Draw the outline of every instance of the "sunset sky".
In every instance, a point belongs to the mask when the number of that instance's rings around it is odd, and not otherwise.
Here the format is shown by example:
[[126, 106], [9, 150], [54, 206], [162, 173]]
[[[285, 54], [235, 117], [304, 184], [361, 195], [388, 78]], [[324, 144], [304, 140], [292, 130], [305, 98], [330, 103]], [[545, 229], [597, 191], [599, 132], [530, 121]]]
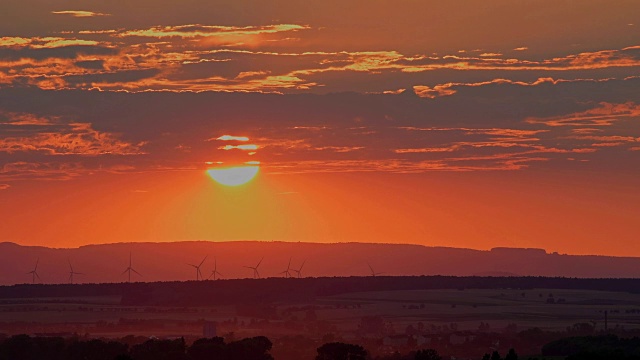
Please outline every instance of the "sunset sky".
[[[92, 243], [195, 240], [268, 240], [330, 242], [377, 242], [488, 249], [498, 246], [542, 248], [562, 253], [640, 256], [640, 1], [579, 0], [337, 1], [206, 1], [202, 0], [70, 1], [33, 0], [3, 2], [0, 19], [0, 241], [68, 248]], [[257, 172], [255, 178], [237, 186], [226, 186], [215, 171], [231, 167]]]

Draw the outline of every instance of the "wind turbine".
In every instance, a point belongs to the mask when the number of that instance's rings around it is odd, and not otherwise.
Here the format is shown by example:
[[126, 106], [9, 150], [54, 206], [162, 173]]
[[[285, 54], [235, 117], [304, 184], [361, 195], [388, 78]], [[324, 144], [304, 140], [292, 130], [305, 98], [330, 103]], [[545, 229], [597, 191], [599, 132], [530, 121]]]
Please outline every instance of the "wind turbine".
[[36, 281], [36, 277], [39, 280], [41, 280], [37, 272], [38, 262], [39, 264], [39, 258], [38, 258], [33, 271], [27, 272], [27, 274], [32, 274], [32, 282], [34, 285]]
[[284, 274], [285, 278], [287, 278], [292, 277], [290, 271], [291, 261], [291, 257], [290, 259], [287, 268], [283, 271], [278, 274]]
[[244, 267], [249, 269], [253, 269], [253, 274], [254, 278], [260, 278], [259, 271], [258, 273], [258, 268], [263, 260], [265, 258], [263, 257], [255, 267], [248, 266], [244, 266]]
[[73, 281], [74, 275], [85, 275], [82, 273], [76, 272], [74, 271], [72, 266], [70, 262], [70, 260], [68, 260], [70, 268], [69, 276], [69, 280], [70, 284], [73, 284]]
[[214, 258], [214, 269], [213, 269], [211, 274], [208, 279], [211, 279], [209, 278], [213, 277], [213, 280], [217, 280], [217, 279], [216, 275], [223, 276], [222, 274], [217, 271], [217, 259]]
[[367, 264], [371, 272], [372, 277], [376, 277], [378, 275], [385, 274], [382, 272], [375, 272], [374, 270], [368, 262], [367, 263]]
[[292, 269], [293, 271], [297, 273], [297, 277], [300, 278], [301, 276], [301, 272], [304, 265], [305, 265], [306, 259], [305, 259], [299, 268], [299, 269], [295, 270], [297, 269]]
[[124, 274], [128, 272], [128, 282], [131, 282], [131, 273], [132, 271], [137, 274], [137, 275], [142, 276], [141, 274], [134, 269], [132, 267], [132, 262], [131, 251], [130, 253], [130, 257], [129, 266], [126, 268], [122, 274]]
[[199, 279], [203, 278], [200, 268], [206, 259], [208, 255], [201, 261], [201, 262], [199, 265], [189, 264], [186, 264], [193, 267], [196, 269], [196, 281], [201, 280]]

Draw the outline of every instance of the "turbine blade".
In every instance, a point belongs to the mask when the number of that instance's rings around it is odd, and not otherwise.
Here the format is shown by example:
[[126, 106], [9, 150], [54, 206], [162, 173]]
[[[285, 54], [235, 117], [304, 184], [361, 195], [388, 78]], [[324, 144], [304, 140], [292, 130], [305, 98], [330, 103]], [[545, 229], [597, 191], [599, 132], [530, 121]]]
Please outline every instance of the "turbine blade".
[[126, 268], [128, 269], [124, 270], [122, 274], [120, 275], [122, 275], [128, 272], [130, 268]]
[[141, 274], [134, 269], [132, 267], [131, 270], [132, 271], [140, 276], [142, 276], [142, 274]]
[[72, 266], [70, 262], [70, 260], [68, 260], [68, 261], [70, 268], [71, 272], [73, 272], [73, 270]]
[[206, 260], [208, 255], [204, 257], [204, 258], [198, 266], [198, 267], [202, 266], [202, 265], [205, 261]]
[[306, 262], [306, 258], [301, 265], [298, 271], [299, 272], [301, 271], [304, 266]]
[[263, 260], [265, 258], [263, 257], [262, 257], [258, 264], [257, 263], [256, 268], [258, 268]]

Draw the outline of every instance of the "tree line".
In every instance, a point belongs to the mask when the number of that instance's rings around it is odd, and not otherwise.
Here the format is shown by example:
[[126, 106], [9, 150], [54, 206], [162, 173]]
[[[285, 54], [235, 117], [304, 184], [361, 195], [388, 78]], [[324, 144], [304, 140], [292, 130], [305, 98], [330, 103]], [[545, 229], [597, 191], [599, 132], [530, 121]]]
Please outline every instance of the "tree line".
[[277, 278], [257, 279], [238, 279], [211, 281], [203, 281], [136, 283], [73, 284], [43, 285], [39, 284], [0, 286], [0, 298], [9, 299], [105, 296], [122, 296], [121, 305], [142, 306], [203, 306], [256, 303], [268, 303], [282, 301], [311, 301], [317, 297], [337, 295], [348, 292], [385, 291], [428, 289], [497, 289], [506, 288], [529, 289], [539, 288], [554, 289], [571, 289], [632, 292], [640, 294], [640, 279], [593, 279], [534, 277], [494, 277], [418, 276], [378, 276], [370, 277]]

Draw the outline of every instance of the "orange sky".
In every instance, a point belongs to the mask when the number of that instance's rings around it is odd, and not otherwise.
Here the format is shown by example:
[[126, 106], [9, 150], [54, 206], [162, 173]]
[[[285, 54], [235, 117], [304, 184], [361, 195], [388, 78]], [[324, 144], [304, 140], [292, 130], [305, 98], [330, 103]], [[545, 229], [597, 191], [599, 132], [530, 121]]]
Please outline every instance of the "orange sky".
[[[573, 254], [640, 255], [638, 244], [640, 137], [640, 4], [636, 1], [529, 2], [468, 0], [459, 2], [283, 1], [250, 2], [238, 1], [138, 1], [131, 5], [109, 1], [42, 2], [9, 3], [0, 18], [0, 184], [0, 241], [59, 247], [126, 241], [221, 240], [352, 241], [391, 242], [486, 249], [497, 246], [532, 247]], [[244, 185], [228, 188], [207, 176], [208, 169], [250, 163], [261, 168], [256, 178]]]

